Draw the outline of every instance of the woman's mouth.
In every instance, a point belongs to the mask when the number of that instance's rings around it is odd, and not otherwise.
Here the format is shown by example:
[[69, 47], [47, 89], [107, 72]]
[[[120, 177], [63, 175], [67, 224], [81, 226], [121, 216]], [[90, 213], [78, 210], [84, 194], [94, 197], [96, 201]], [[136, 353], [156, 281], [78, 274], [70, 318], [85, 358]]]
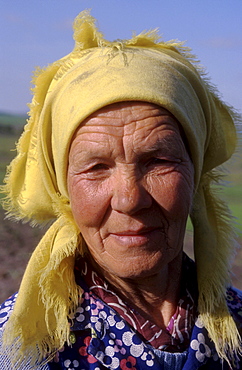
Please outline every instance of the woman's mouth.
[[154, 241], [162, 232], [161, 228], [157, 228], [151, 227], [153, 228], [148, 228], [137, 230], [127, 230], [118, 232], [110, 233], [109, 232], [109, 237], [113, 238], [115, 242], [116, 241], [119, 244], [123, 246], [130, 247], [141, 246], [147, 243], [147, 242]]

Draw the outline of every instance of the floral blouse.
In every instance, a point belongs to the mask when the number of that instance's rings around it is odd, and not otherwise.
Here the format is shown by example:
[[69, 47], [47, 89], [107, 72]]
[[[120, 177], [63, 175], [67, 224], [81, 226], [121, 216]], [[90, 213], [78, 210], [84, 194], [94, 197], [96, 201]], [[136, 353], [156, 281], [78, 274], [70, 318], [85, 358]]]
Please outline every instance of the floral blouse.
[[[187, 325], [189, 338], [189, 342], [186, 349], [182, 349], [182, 343], [187, 340], [184, 332], [180, 334], [181, 345], [178, 341], [180, 331], [177, 325], [179, 314], [172, 318], [167, 328], [165, 335], [161, 340], [161, 342], [174, 334], [176, 350], [173, 343], [171, 352], [168, 347], [159, 348], [159, 340], [153, 342], [146, 339], [147, 335], [146, 331], [140, 332], [141, 317], [133, 326], [127, 319], [131, 312], [127, 306], [126, 320], [124, 314], [118, 309], [113, 298], [113, 305], [107, 304], [100, 296], [106, 300], [105, 293], [111, 299], [113, 292], [107, 294], [108, 286], [104, 284], [104, 289], [97, 284], [87, 285], [90, 280], [90, 276], [84, 276], [83, 272], [77, 271], [77, 283], [84, 289], [79, 305], [74, 316], [70, 318], [71, 325], [70, 346], [66, 345], [58, 352], [53, 360], [47, 364], [37, 369], [42, 370], [103, 370], [108, 369], [137, 370], [141, 369], [160, 370], [170, 369], [174, 370], [217, 369], [242, 369], [242, 364], [239, 359], [230, 366], [218, 358], [215, 348], [200, 320], [194, 317], [194, 310], [190, 308], [193, 300], [187, 301], [190, 306], [183, 317], [190, 317], [190, 323], [194, 319], [192, 326]], [[236, 322], [242, 327], [242, 293], [233, 288], [229, 288], [227, 292], [227, 301], [229, 309]], [[0, 312], [0, 331], [3, 328], [12, 310], [16, 298], [16, 294], [3, 303]], [[119, 303], [123, 311], [125, 304], [120, 298]], [[1, 354], [0, 356], [0, 370], [11, 368], [9, 367], [1, 367]], [[95, 283], [100, 283], [99, 279], [95, 276]], [[31, 370], [25, 366], [22, 370]], [[192, 262], [186, 261], [187, 266]]]

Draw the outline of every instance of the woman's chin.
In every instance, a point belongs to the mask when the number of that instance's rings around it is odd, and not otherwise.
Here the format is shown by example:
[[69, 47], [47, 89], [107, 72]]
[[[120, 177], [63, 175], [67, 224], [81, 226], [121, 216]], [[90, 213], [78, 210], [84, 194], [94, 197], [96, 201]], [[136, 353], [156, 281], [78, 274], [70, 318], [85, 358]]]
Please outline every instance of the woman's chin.
[[108, 261], [100, 263], [100, 261], [97, 262], [105, 272], [104, 274], [112, 275], [118, 278], [123, 279], [137, 279], [149, 277], [153, 276], [160, 273], [171, 261], [172, 257], [167, 255], [165, 257], [159, 250], [154, 253], [146, 253], [138, 254], [130, 256], [116, 259], [114, 258], [109, 258]]

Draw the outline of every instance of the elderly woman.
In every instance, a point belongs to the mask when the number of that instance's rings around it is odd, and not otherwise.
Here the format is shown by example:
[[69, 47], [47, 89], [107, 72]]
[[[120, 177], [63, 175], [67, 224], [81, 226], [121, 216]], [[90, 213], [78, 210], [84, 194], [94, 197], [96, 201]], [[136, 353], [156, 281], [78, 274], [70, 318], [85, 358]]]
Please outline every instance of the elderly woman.
[[[2, 305], [1, 318], [3, 333], [0, 369], [155, 369], [239, 369], [241, 349], [240, 334], [242, 318], [242, 294], [230, 287], [229, 264], [234, 247], [228, 207], [215, 196], [212, 184], [219, 176], [212, 170], [227, 160], [235, 150], [236, 142], [235, 123], [238, 117], [221, 101], [193, 62], [188, 50], [179, 43], [159, 42], [156, 32], [143, 33], [127, 41], [107, 42], [96, 28], [92, 17], [85, 11], [77, 17], [74, 27], [76, 44], [72, 53], [37, 74], [29, 121], [17, 146], [18, 155], [10, 165], [3, 190], [6, 195], [4, 206], [9, 216], [36, 224], [44, 224], [55, 219], [33, 254], [28, 265], [18, 294], [10, 298]], [[191, 218], [194, 229], [195, 264], [182, 252], [188, 214]]]

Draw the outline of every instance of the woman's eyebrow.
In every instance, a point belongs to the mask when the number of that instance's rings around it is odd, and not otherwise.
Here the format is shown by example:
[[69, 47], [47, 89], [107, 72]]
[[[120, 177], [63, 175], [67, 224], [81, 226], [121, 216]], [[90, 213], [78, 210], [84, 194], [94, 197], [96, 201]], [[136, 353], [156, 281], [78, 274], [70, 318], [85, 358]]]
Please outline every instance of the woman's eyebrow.
[[172, 137], [171, 134], [169, 137], [161, 138], [159, 138], [156, 142], [149, 146], [145, 146], [143, 151], [146, 153], [157, 152], [155, 151], [161, 150], [165, 150], [176, 149], [180, 147], [181, 142], [183, 142], [182, 138], [180, 137], [175, 139], [173, 135]]

